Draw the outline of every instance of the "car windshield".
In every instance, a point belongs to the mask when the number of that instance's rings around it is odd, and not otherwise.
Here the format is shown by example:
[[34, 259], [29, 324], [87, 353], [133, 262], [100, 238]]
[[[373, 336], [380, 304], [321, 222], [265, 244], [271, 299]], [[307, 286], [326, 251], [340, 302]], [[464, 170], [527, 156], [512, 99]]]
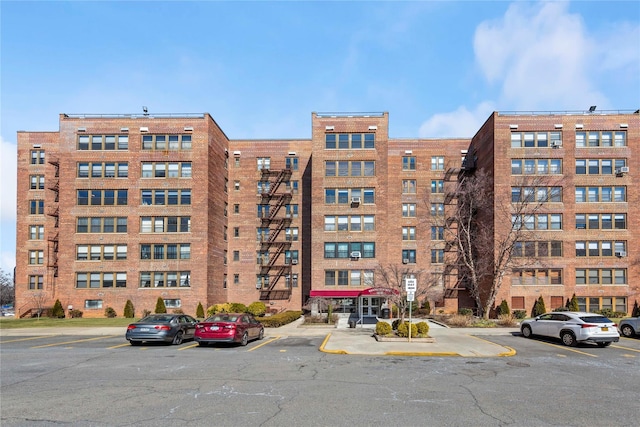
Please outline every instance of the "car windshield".
[[613, 323], [611, 320], [606, 317], [602, 316], [584, 316], [580, 317], [581, 320], [587, 323]]
[[160, 316], [155, 315], [153, 316], [148, 316], [140, 320], [142, 321], [139, 322], [169, 322], [171, 321], [173, 317], [171, 316], [164, 316], [160, 315]]
[[236, 322], [238, 317], [239, 316], [221, 315], [217, 315], [211, 317], [206, 320], [208, 322]]

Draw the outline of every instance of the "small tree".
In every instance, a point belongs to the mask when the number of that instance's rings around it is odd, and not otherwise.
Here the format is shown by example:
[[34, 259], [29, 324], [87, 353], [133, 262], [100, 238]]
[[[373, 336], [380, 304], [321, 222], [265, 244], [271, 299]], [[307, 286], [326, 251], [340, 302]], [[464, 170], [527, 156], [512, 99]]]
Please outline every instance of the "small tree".
[[0, 305], [13, 305], [15, 300], [15, 289], [13, 285], [13, 281], [11, 276], [4, 271], [5, 270], [0, 269]]
[[47, 293], [43, 291], [39, 291], [41, 292], [36, 292], [32, 294], [31, 295], [31, 299], [33, 302], [35, 306], [36, 310], [36, 315], [38, 319], [40, 318], [44, 310], [45, 304], [48, 298]]
[[640, 307], [637, 300], [636, 300], [634, 304], [634, 306], [632, 312], [632, 317], [640, 317]]
[[506, 315], [511, 313], [509, 312], [511, 312], [508, 304], [506, 300], [503, 299], [500, 305], [497, 310], [499, 315]]
[[155, 313], [160, 314], [167, 313], [166, 304], [165, 306], [164, 300], [160, 297], [158, 297], [155, 309]]
[[196, 318], [204, 318], [204, 312], [203, 305], [199, 301], [196, 311]]
[[116, 310], [109, 306], [105, 308], [105, 316], [108, 318], [113, 318], [117, 317], [117, 315]]
[[267, 308], [265, 303], [261, 301], [257, 301], [250, 304], [247, 309], [249, 313], [257, 317], [262, 317], [265, 313]]
[[575, 294], [576, 293], [574, 293], [567, 307], [569, 310], [570, 311], [579, 311], [579, 307], [577, 298]]
[[131, 300], [127, 299], [124, 309], [123, 314], [125, 318], [134, 318], [135, 316], [135, 311], [134, 306]]
[[52, 307], [51, 317], [62, 319], [60, 318], [65, 318], [65, 313], [61, 303], [58, 298], [54, 304], [53, 309]]
[[541, 295], [534, 305], [532, 312], [532, 317], [535, 317], [542, 314], [546, 313], [546, 307], [543, 299]]

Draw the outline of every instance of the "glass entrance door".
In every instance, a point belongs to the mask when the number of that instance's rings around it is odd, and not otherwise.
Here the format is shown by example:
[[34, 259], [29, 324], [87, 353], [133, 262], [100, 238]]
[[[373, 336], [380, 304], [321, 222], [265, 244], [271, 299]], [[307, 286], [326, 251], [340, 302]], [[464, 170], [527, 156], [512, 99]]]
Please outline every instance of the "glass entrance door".
[[378, 316], [380, 313], [380, 298], [376, 297], [362, 297], [362, 316]]

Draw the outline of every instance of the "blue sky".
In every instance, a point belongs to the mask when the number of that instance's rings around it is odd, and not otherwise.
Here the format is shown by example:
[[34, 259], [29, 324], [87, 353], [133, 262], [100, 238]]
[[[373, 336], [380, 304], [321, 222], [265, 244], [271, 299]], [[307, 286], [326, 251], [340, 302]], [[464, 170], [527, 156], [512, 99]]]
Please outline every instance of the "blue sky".
[[230, 138], [310, 138], [311, 112], [389, 112], [391, 137], [471, 137], [492, 111], [586, 110], [592, 104], [601, 109], [635, 110], [640, 107], [640, 1], [509, 2], [505, 1], [239, 2], [78, 1], [16, 2], [1, 0], [0, 5], [1, 32], [0, 36], [0, 160], [0, 268], [10, 273], [15, 263], [16, 131], [57, 131], [59, 113], [140, 113], [144, 104], [151, 113], [210, 113]]

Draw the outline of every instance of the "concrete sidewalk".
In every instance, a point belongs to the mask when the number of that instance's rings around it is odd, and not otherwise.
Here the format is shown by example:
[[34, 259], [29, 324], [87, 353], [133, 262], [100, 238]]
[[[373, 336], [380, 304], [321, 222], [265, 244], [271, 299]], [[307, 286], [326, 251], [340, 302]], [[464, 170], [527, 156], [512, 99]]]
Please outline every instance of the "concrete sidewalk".
[[375, 327], [357, 327], [353, 329], [340, 329], [330, 326], [303, 325], [303, 318], [299, 320], [279, 328], [267, 329], [266, 334], [270, 336], [288, 337], [293, 336], [326, 336], [319, 350], [327, 353], [357, 355], [364, 355], [423, 356], [494, 357], [512, 356], [516, 354], [512, 348], [496, 344], [482, 338], [482, 336], [499, 335], [512, 335], [519, 332], [519, 328], [449, 328], [430, 321], [429, 335], [435, 342], [423, 342], [419, 339], [386, 341], [378, 342], [374, 336]]
[[[496, 344], [482, 338], [482, 336], [499, 335], [512, 335], [519, 332], [519, 328], [448, 328], [433, 322], [429, 322], [430, 326], [429, 334], [435, 342], [423, 342], [419, 339], [378, 342], [374, 336], [375, 329], [370, 324], [364, 327], [358, 326], [352, 329], [337, 328], [329, 325], [303, 325], [304, 319], [300, 319], [282, 327], [265, 329], [265, 337], [281, 338], [294, 337], [325, 337], [318, 350], [327, 353], [352, 355], [434, 356], [486, 357], [501, 357], [515, 355], [515, 351], [511, 348]], [[121, 335], [124, 341], [125, 327], [105, 327], [91, 328], [63, 327], [61, 328], [42, 328], [0, 329], [0, 337], [23, 336], [38, 336], [57, 335], [66, 336], [83, 335], [96, 336]]]

